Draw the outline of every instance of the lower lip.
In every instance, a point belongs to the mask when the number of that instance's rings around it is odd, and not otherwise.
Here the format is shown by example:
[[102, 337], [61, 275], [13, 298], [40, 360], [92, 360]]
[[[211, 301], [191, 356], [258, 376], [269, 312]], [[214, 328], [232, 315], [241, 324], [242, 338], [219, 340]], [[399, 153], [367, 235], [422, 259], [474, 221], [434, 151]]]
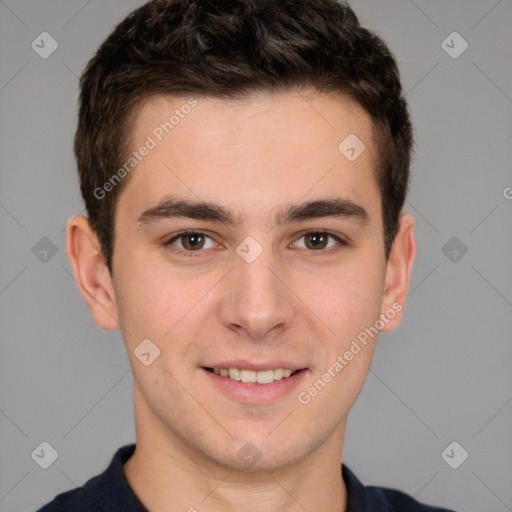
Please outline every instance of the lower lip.
[[289, 377], [278, 380], [268, 384], [248, 383], [244, 383], [227, 377], [221, 376], [202, 368], [203, 373], [210, 379], [213, 384], [225, 394], [239, 402], [255, 404], [268, 404], [276, 401], [292, 392], [306, 376], [307, 369], [300, 370]]

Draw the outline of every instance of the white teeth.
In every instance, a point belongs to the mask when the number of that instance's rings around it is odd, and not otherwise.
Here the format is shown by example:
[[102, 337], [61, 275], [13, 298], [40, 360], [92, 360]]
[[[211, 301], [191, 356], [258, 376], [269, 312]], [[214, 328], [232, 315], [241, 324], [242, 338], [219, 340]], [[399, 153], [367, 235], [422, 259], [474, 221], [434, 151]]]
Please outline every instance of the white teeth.
[[251, 383], [268, 384], [281, 379], [289, 377], [294, 374], [298, 370], [285, 369], [281, 368], [273, 370], [255, 371], [236, 368], [231, 368], [227, 369], [223, 368], [214, 368], [213, 370], [215, 374], [225, 377], [228, 377], [234, 380], [246, 383]]
[[284, 369], [278, 369], [274, 370], [274, 380], [281, 380], [284, 376]]
[[274, 372], [273, 370], [270, 370], [266, 371], [261, 371], [257, 372], [256, 379], [257, 383], [263, 384], [272, 383], [274, 380]]
[[234, 380], [239, 381], [241, 380], [241, 373], [239, 369], [235, 368], [230, 368], [228, 371], [229, 377]]
[[240, 370], [240, 380], [245, 383], [252, 383], [256, 382], [256, 376], [257, 372], [256, 371], [246, 370]]

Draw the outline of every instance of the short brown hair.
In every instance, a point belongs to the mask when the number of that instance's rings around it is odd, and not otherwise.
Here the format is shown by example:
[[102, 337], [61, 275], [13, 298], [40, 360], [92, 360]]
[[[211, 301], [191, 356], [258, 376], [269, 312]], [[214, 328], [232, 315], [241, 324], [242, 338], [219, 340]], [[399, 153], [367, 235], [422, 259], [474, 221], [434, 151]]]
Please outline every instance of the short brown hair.
[[407, 191], [412, 140], [412, 130], [395, 60], [391, 52], [380, 38], [360, 25], [356, 16], [346, 3], [329, 0], [152, 0], [132, 12], [114, 29], [89, 62], [80, 79], [80, 103], [78, 124], [74, 142], [82, 193], [91, 225], [99, 237], [102, 253], [111, 274], [114, 242], [114, 216], [116, 200], [129, 176], [99, 200], [95, 191], [102, 187], [125, 160], [134, 113], [144, 100], [156, 94], [226, 97], [243, 97], [257, 91], [284, 91], [310, 86], [321, 92], [339, 92], [355, 100], [371, 117], [377, 143], [378, 161], [377, 181], [381, 192], [385, 251], [387, 259], [398, 229], [398, 221]]

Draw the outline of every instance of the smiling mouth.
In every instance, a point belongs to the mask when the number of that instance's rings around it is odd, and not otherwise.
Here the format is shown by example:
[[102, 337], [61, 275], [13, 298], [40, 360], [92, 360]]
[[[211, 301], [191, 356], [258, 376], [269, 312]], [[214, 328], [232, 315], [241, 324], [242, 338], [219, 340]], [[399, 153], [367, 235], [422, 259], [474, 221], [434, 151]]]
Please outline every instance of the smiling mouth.
[[286, 379], [297, 373], [303, 370], [295, 370], [279, 368], [260, 371], [248, 370], [237, 368], [212, 368], [204, 367], [204, 369], [219, 376], [246, 383], [269, 384], [279, 380]]

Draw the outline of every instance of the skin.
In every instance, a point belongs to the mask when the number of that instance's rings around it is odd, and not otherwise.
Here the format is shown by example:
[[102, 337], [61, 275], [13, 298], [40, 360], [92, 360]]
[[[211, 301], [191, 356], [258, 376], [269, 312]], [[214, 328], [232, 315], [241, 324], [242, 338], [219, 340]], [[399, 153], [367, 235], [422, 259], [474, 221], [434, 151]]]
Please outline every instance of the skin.
[[[345, 511], [347, 500], [340, 465], [348, 413], [364, 384], [375, 348], [376, 336], [307, 404], [300, 403], [296, 396], [317, 381], [350, 346], [355, 337], [397, 304], [404, 306], [415, 254], [414, 219], [406, 214], [400, 216], [400, 227], [389, 258], [385, 259], [380, 194], [375, 177], [375, 151], [369, 116], [349, 99], [306, 90], [276, 94], [260, 93], [243, 100], [197, 98], [198, 104], [136, 167], [118, 198], [115, 217], [116, 236], [111, 277], [104, 263], [97, 237], [84, 216], [72, 216], [67, 227], [67, 251], [80, 291], [98, 325], [109, 330], [121, 328], [133, 373], [137, 449], [123, 469], [129, 483], [148, 510], [260, 511], [263, 504], [266, 511]], [[232, 359], [260, 360], [264, 358], [284, 359], [308, 369], [298, 389], [269, 404], [242, 404], [218, 391], [201, 367], [210, 362]], [[205, 219], [171, 218], [143, 224], [137, 220], [141, 213], [170, 195], [184, 199], [209, 201], [234, 211], [241, 219], [235, 227]], [[369, 222], [334, 216], [276, 225], [274, 216], [285, 207], [307, 201], [334, 197], [348, 199], [366, 210]], [[187, 99], [158, 96], [145, 103], [139, 111], [132, 133], [133, 149], [140, 147], [156, 127]], [[170, 237], [185, 229], [197, 229], [208, 235], [203, 249], [186, 252], [184, 238], [165, 246]], [[366, 150], [352, 163], [337, 148], [350, 133], [365, 143]], [[134, 355], [135, 348], [147, 337], [162, 351], [152, 364], [146, 367]], [[236, 253], [237, 246], [250, 235], [264, 250], [250, 265]], [[303, 232], [330, 231], [349, 243], [341, 246], [333, 239], [318, 249]], [[250, 441], [261, 457], [246, 467], [236, 454]], [[380, 330], [389, 332], [398, 326], [404, 309], [400, 310]]]

